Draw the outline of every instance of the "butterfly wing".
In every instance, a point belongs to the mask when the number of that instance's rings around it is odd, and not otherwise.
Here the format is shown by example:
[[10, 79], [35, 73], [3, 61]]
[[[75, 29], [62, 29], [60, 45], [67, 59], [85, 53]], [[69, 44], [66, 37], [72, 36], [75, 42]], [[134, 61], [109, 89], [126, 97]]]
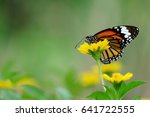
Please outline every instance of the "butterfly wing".
[[122, 55], [124, 51], [124, 48], [138, 35], [139, 31], [139, 29], [137, 27], [133, 26], [114, 26], [116, 27], [106, 29], [95, 34], [94, 36], [96, 37], [97, 41], [104, 41], [102, 40], [107, 39], [109, 42], [110, 48], [106, 49], [108, 50], [103, 51], [100, 57], [101, 62], [105, 63], [103, 64], [108, 64], [119, 59]]
[[100, 59], [102, 63], [107, 64], [111, 63], [112, 61], [116, 61], [117, 60], [121, 57], [122, 57], [124, 50], [124, 49], [121, 45], [120, 40], [119, 40], [116, 38], [112, 38], [112, 41], [111, 39], [109, 44], [110, 46], [107, 50], [103, 51], [101, 55], [100, 54]]

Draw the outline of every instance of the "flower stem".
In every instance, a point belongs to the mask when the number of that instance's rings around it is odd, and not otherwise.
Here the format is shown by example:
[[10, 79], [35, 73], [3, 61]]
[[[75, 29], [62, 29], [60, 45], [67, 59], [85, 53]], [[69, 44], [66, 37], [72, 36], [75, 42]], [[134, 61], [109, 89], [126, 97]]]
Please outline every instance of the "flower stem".
[[96, 60], [98, 66], [99, 74], [101, 81], [104, 91], [106, 91], [105, 87], [103, 86], [105, 85], [104, 81], [102, 77], [102, 71], [101, 67], [100, 60]]
[[105, 85], [104, 81], [102, 77], [102, 71], [100, 61], [100, 55], [101, 53], [99, 49], [95, 52], [89, 51], [89, 52], [96, 61], [96, 62], [98, 66], [99, 74], [101, 81], [104, 91], [106, 91], [106, 88], [103, 86]]

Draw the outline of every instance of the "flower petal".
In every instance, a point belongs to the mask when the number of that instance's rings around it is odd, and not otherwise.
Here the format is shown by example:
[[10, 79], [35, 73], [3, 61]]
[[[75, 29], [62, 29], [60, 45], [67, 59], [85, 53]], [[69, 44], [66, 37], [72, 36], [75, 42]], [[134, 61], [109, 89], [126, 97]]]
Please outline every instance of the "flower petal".
[[80, 46], [78, 49], [82, 54], [88, 54], [88, 53], [90, 46], [88, 43], [85, 42], [81, 45]]
[[123, 82], [124, 81], [131, 79], [132, 76], [133, 78], [133, 74], [129, 72], [125, 74], [122, 78]]
[[100, 41], [96, 43], [93, 43], [89, 44], [85, 42], [81, 45], [80, 46], [78, 49], [81, 53], [85, 54], [89, 54], [89, 50], [93, 52], [96, 52], [100, 50], [101, 51], [108, 49], [110, 46], [108, 45], [109, 43], [109, 41], [105, 39], [104, 41]]
[[111, 82], [112, 82], [112, 78], [107, 75], [108, 74], [103, 74], [102, 77], [103, 78], [106, 80], [110, 81]]
[[104, 73], [103, 78], [113, 83], [115, 82], [116, 83], [120, 83], [121, 81], [125, 81], [130, 79], [133, 75], [132, 73], [127, 73], [124, 75], [123, 75], [119, 73], [113, 73], [111, 78], [110, 76], [109, 76], [105, 74]]

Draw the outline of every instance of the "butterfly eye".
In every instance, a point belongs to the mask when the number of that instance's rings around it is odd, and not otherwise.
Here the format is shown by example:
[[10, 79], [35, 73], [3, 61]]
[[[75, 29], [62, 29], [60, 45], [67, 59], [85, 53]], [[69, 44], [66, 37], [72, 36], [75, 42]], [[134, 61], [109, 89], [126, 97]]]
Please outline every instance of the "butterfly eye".
[[92, 37], [93, 36], [87, 36], [85, 37], [87, 41], [88, 39], [90, 41]]
[[86, 39], [88, 39], [92, 37], [93, 36], [86, 36]]

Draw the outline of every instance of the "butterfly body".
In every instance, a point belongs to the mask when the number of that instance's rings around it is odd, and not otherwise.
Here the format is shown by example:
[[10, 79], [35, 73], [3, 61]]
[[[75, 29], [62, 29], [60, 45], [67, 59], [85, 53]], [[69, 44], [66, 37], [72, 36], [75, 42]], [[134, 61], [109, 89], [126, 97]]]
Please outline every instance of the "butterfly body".
[[103, 30], [99, 32], [92, 36], [87, 36], [85, 42], [90, 43], [88, 44], [94, 43], [98, 43], [96, 42], [103, 41], [105, 39], [107, 39], [109, 41], [109, 45], [110, 47], [106, 50], [101, 53], [100, 58], [101, 62], [105, 64], [108, 64], [112, 62], [112, 61], [116, 61], [117, 60], [123, 55], [124, 49], [138, 34], [139, 33], [139, 29], [138, 28], [134, 26], [123, 25], [121, 26], [117, 26]]

